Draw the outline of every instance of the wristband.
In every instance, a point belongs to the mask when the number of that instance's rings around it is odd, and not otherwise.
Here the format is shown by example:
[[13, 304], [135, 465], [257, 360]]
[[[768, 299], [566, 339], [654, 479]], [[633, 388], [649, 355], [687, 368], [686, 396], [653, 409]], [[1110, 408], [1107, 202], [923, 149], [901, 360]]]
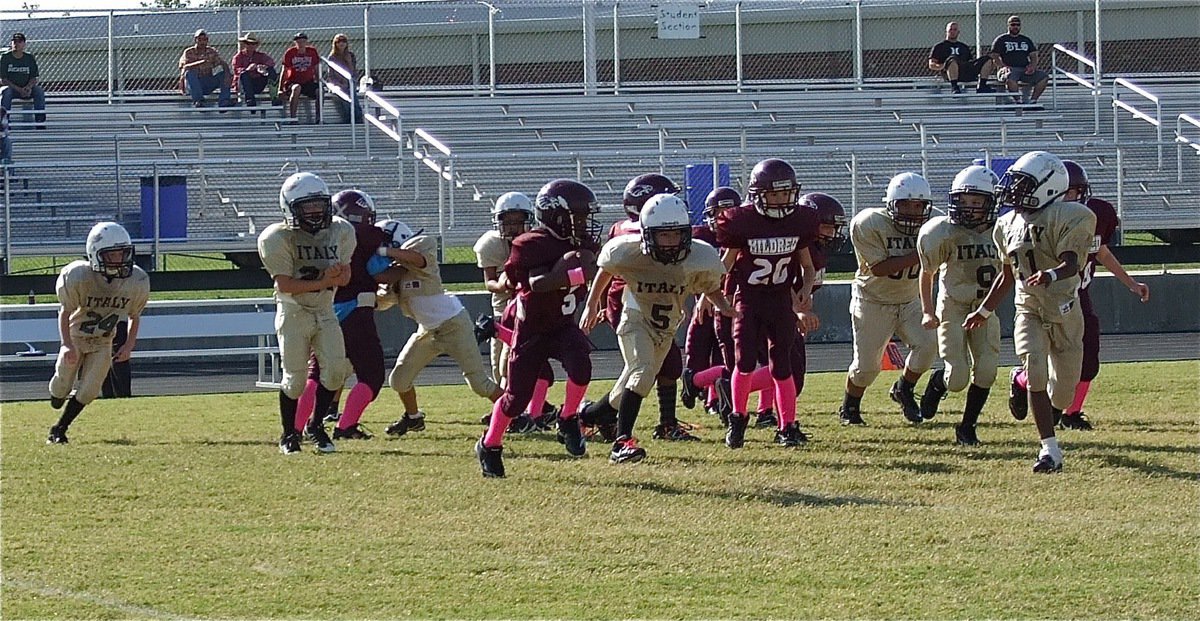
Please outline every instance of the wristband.
[[571, 286], [577, 286], [583, 284], [585, 280], [582, 267], [578, 267], [568, 270], [567, 275]]
[[387, 257], [389, 249], [385, 246], [380, 246], [377, 250], [376, 254], [380, 256]]
[[1050, 270], [1046, 270], [1051, 283], [1055, 282], [1058, 278], [1057, 272], [1051, 268]]
[[981, 316], [986, 319], [991, 317], [994, 312], [987, 309], [981, 305], [976, 312]]

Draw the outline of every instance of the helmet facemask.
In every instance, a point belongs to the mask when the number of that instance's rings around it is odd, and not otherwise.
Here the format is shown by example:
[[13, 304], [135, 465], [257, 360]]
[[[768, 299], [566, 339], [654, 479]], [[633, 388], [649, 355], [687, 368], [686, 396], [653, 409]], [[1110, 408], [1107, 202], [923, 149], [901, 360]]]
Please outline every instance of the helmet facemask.
[[134, 264], [134, 247], [130, 245], [119, 245], [100, 249], [96, 254], [96, 263], [92, 268], [109, 278], [127, 278], [131, 276]]
[[761, 214], [769, 218], [782, 219], [792, 214], [796, 208], [800, 193], [800, 187], [798, 183], [787, 181], [783, 181], [776, 184], [785, 187], [763, 191], [757, 191], [751, 192], [751, 198], [756, 210]]
[[690, 226], [667, 226], [663, 227], [643, 228], [642, 233], [643, 240], [642, 251], [656, 261], [668, 265], [679, 263], [685, 260], [690, 253], [692, 237]]
[[1040, 181], [1027, 173], [1009, 170], [1005, 174], [997, 187], [997, 196], [999, 204], [1017, 209], [1036, 210], [1044, 207], [1055, 199], [1043, 202], [1036, 194], [1044, 181]]
[[330, 226], [332, 222], [332, 207], [329, 197], [315, 196], [303, 198], [291, 204], [291, 210], [295, 227], [310, 233], [315, 233]]
[[922, 226], [929, 218], [932, 212], [932, 201], [912, 198], [913, 199], [899, 199], [887, 202], [887, 213], [897, 231], [906, 236], [913, 236], [917, 234]]
[[994, 224], [996, 219], [996, 199], [991, 193], [967, 191], [950, 193], [949, 200], [948, 218], [951, 223], [973, 229], [983, 226], [990, 226]]
[[522, 210], [513, 210], [496, 214], [495, 224], [500, 237], [506, 240], [513, 240], [518, 236], [530, 230], [532, 225], [532, 218], [530, 213]]
[[842, 231], [846, 224], [845, 217], [840, 217], [831, 222], [827, 221], [820, 222], [818, 229], [817, 243], [820, 248], [826, 251], [835, 252], [841, 250], [844, 246], [846, 242], [846, 236]]

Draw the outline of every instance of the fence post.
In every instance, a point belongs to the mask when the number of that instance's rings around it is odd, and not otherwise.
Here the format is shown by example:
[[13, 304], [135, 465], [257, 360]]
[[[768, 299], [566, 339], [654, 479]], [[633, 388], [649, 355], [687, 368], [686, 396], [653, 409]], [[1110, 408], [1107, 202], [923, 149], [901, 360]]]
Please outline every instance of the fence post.
[[861, 90], [863, 82], [863, 53], [862, 18], [862, 0], [855, 0], [855, 77], [855, 83], [858, 90]]
[[851, 206], [852, 214], [857, 214], [858, 210], [857, 206], [858, 190], [858, 162], [856, 152], [851, 151], [850, 156], [850, 170], [852, 179], [850, 184], [851, 200]]
[[371, 56], [370, 52], [371, 48], [370, 31], [369, 22], [370, 4], [364, 4], [363, 9], [363, 25], [364, 47], [364, 59], [363, 76], [371, 77]]
[[975, 0], [975, 41], [976, 55], [981, 58], [984, 54], [982, 39], [982, 6], [983, 0]]
[[[928, 179], [927, 163], [928, 159], [927, 150], [927, 132], [926, 127], [922, 121], [919, 126], [920, 141], [921, 147], [920, 156], [921, 158], [922, 176]], [[1001, 126], [1003, 137], [1003, 120]]]
[[156, 161], [152, 166], [153, 174], [153, 188], [154, 194], [153, 198], [154, 218], [153, 259], [152, 267], [156, 271], [158, 270], [160, 257], [160, 179], [158, 165]]
[[735, 45], [736, 67], [736, 91], [741, 94], [744, 81], [743, 53], [742, 22], [742, 2], [738, 1], [735, 5]]
[[583, 91], [585, 95], [594, 95], [596, 89], [597, 69], [596, 65], [595, 0], [584, 0], [582, 7], [583, 45]]
[[4, 188], [4, 214], [5, 218], [4, 231], [5, 248], [4, 259], [3, 273], [8, 274], [11, 270], [12, 255], [11, 232], [11, 216], [10, 191], [12, 187], [10, 173], [10, 166], [6, 164], [1, 167], [3, 168]]
[[1116, 146], [1116, 170], [1117, 176], [1116, 199], [1116, 205], [1118, 220], [1122, 217], [1124, 204], [1124, 177], [1123, 154], [1123, 150], [1120, 146]]
[[445, 191], [444, 179], [440, 171], [445, 169], [445, 157], [439, 157], [439, 170], [437, 171], [438, 189], [438, 217], [439, 239], [439, 261], [443, 261], [446, 235], [446, 214]]
[[1057, 76], [1058, 72], [1057, 55], [1057, 47], [1051, 49], [1052, 60], [1051, 81], [1050, 87], [1052, 98], [1052, 110], [1057, 111]]
[[619, 15], [619, 1], [613, 3], [613, 89], [614, 94], [619, 94], [621, 81], [620, 68], [620, 38]]
[[114, 156], [115, 198], [118, 221], [123, 220], [123, 213], [121, 197], [121, 171], [120, 138], [120, 134], [114, 134], [113, 138], [114, 146]]
[[497, 84], [496, 71], [496, 37], [494, 16], [499, 10], [488, 3], [488, 36], [489, 58], [489, 91], [491, 96], [495, 96]]
[[1099, 89], [1101, 85], [1102, 71], [1102, 48], [1101, 25], [1101, 0], [1095, 0], [1095, 6], [1094, 10], [1095, 18], [1095, 83]]
[[108, 29], [107, 43], [108, 51], [108, 77], [107, 100], [110, 105], [113, 103], [115, 80], [115, 59], [114, 36], [114, 13], [111, 9], [108, 13], [107, 25]]

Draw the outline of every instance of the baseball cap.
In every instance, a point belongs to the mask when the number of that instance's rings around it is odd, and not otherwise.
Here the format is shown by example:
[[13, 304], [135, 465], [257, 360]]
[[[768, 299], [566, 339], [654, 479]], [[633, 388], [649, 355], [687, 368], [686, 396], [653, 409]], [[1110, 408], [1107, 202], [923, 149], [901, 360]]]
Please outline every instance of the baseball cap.
[[194, 32], [193, 38], [197, 38], [201, 36], [208, 36], [208, 33], [203, 29], [199, 29]]
[[293, 40], [304, 39], [308, 40], [308, 36], [303, 32], [298, 32], [295, 36], [294, 34]]
[[12, 35], [11, 40], [15, 42], [16, 41], [25, 41], [26, 37], [24, 33], [17, 32]]

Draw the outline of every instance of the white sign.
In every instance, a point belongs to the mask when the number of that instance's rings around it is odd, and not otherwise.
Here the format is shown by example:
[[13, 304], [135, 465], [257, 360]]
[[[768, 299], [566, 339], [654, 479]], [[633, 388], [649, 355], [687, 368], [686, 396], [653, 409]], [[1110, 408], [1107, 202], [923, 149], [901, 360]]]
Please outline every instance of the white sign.
[[675, 3], [658, 4], [657, 11], [658, 39], [700, 39], [700, 25], [699, 20], [700, 10], [697, 4]]

